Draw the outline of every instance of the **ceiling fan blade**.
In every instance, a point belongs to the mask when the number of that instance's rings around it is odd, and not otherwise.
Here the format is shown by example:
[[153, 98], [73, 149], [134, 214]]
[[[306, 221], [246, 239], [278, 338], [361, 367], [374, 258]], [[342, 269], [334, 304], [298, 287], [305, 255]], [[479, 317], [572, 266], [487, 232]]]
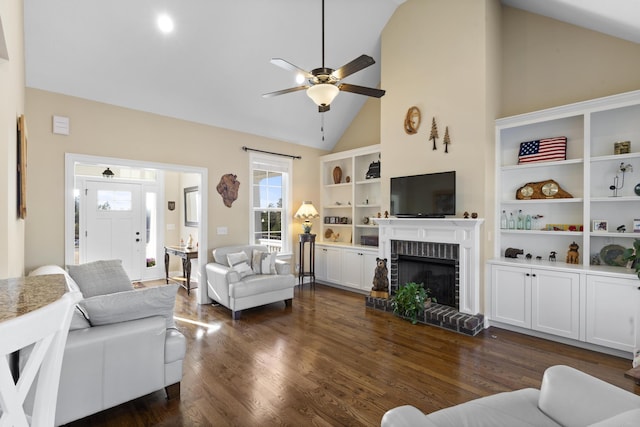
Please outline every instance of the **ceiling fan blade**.
[[279, 58], [272, 58], [270, 62], [274, 65], [278, 66], [286, 70], [301, 74], [307, 79], [313, 79], [314, 77], [310, 72], [303, 69], [283, 59]]
[[333, 71], [332, 76], [336, 78], [337, 80], [341, 80], [350, 75], [374, 64], [375, 60], [371, 57], [363, 54], [359, 57], [337, 69], [338, 70]]
[[344, 83], [342, 83], [337, 87], [342, 91], [344, 91], [367, 96], [379, 98], [385, 94], [385, 90], [373, 88], [366, 87]]
[[268, 93], [262, 95], [262, 97], [267, 98], [280, 95], [298, 91], [307, 89], [310, 87], [305, 85], [306, 86], [302, 86], [285, 89]]

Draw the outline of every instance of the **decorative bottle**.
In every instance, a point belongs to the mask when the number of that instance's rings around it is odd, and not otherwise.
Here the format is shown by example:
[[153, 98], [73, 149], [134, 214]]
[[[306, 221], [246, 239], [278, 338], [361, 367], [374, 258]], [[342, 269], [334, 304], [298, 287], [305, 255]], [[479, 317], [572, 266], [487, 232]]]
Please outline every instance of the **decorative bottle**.
[[508, 221], [507, 216], [505, 210], [503, 210], [501, 215], [500, 222], [500, 228], [503, 229], [507, 229], [508, 225]]
[[518, 211], [517, 220], [517, 224], [516, 228], [520, 230], [524, 229], [524, 217], [521, 210]]
[[527, 215], [525, 219], [525, 229], [527, 230], [531, 230], [532, 226], [532, 220], [531, 215]]
[[508, 228], [511, 229], [515, 229], [515, 220], [513, 216], [513, 214], [511, 211], [508, 224]]

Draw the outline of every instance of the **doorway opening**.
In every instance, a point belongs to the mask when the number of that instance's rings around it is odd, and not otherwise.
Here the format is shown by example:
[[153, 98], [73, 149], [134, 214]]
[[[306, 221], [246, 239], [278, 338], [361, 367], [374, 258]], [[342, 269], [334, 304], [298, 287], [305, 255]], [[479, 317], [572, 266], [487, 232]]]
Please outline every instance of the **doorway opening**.
[[[123, 259], [123, 264], [132, 280], [153, 280], [165, 277], [164, 246], [180, 240], [181, 233], [193, 236], [198, 243], [199, 259], [206, 259], [207, 249], [207, 170], [203, 168], [66, 153], [65, 161], [65, 264], [74, 264], [109, 258]], [[185, 229], [173, 218], [180, 213], [171, 211], [182, 205], [171, 199], [180, 199], [175, 195], [184, 183], [200, 186], [202, 199], [197, 214], [202, 219], [196, 228]], [[204, 277], [204, 262], [200, 262], [194, 270], [196, 278]], [[208, 303], [206, 295], [197, 295], [200, 303]], [[103, 176], [106, 167], [114, 173], [113, 177]]]

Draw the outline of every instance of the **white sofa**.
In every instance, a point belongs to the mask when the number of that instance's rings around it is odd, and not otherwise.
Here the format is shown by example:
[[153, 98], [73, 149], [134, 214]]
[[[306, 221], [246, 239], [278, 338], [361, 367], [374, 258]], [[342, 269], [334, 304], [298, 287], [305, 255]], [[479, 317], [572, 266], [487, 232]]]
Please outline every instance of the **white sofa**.
[[383, 415], [381, 427], [441, 427], [445, 426], [458, 427], [488, 426], [492, 427], [541, 426], [580, 426], [607, 427], [640, 426], [640, 397], [568, 366], [559, 365], [548, 368], [545, 372], [540, 390], [530, 388], [488, 396], [428, 414], [424, 414], [417, 408], [408, 405], [394, 408]]
[[[165, 388], [168, 398], [179, 398], [182, 375], [182, 364], [186, 350], [186, 339], [177, 329], [167, 326], [166, 316], [156, 315], [91, 327], [76, 306], [64, 352], [56, 410], [55, 425], [65, 424], [156, 391]], [[78, 284], [59, 266], [45, 266], [37, 269], [30, 275], [53, 274], [65, 274], [69, 288], [77, 288]], [[122, 298], [130, 298], [127, 293], [121, 293]], [[144, 316], [142, 307], [138, 315]], [[125, 307], [121, 299], [118, 304]]]
[[[251, 266], [255, 251], [268, 253], [267, 247], [259, 245], [239, 245], [222, 247], [212, 250], [214, 262], [206, 264], [208, 298], [213, 300], [230, 309], [234, 320], [239, 319], [241, 310], [255, 307], [280, 301], [284, 301], [287, 306], [291, 305], [296, 284], [295, 279], [291, 273], [289, 263], [273, 258], [273, 270], [268, 274], [256, 274], [256, 265]], [[248, 275], [242, 278], [232, 267], [229, 262], [229, 255], [236, 254], [244, 252], [253, 271]]]

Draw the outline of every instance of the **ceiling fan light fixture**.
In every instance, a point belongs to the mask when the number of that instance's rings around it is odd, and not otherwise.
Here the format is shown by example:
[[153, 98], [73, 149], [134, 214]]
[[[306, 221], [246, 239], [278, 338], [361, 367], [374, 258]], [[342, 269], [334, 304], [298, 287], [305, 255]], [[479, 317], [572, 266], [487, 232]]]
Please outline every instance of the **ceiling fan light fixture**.
[[306, 92], [308, 96], [312, 99], [317, 106], [327, 106], [331, 104], [331, 103], [339, 93], [339, 88], [333, 84], [327, 83], [319, 83], [321, 84], [316, 84], [308, 88]]

